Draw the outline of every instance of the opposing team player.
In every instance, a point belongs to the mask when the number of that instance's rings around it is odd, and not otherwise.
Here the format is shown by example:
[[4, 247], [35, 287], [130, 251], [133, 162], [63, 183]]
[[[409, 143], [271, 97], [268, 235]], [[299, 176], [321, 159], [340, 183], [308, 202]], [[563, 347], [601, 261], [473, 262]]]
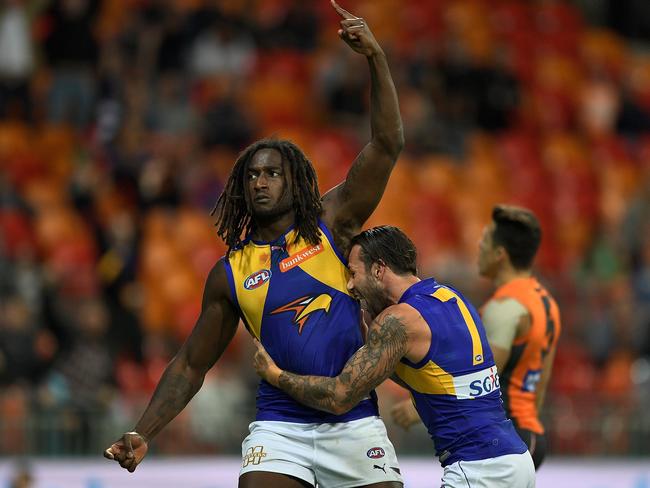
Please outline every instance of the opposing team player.
[[541, 464], [546, 453], [546, 441], [539, 415], [546, 394], [561, 328], [559, 309], [554, 299], [532, 274], [532, 266], [534, 258], [541, 242], [541, 229], [538, 220], [532, 211], [523, 208], [501, 205], [493, 208], [492, 221], [485, 229], [480, 246], [479, 269], [481, 275], [491, 279], [498, 289], [482, 309], [482, 316], [501, 379], [504, 404], [508, 415], [513, 421], [519, 433], [528, 446], [537, 468]]

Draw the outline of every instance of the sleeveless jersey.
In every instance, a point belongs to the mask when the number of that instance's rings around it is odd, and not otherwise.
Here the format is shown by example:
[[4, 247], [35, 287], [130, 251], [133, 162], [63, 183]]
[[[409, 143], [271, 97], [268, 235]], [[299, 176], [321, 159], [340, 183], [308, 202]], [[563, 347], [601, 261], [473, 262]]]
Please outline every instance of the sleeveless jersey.
[[502, 404], [497, 371], [482, 323], [474, 307], [452, 288], [440, 285], [433, 278], [418, 282], [410, 287], [400, 299], [400, 303], [406, 303], [418, 311], [431, 330], [431, 345], [425, 357], [416, 364], [403, 357], [396, 369], [396, 374], [405, 384], [411, 392], [415, 406], [433, 441], [442, 466], [459, 461], [470, 461], [526, 452], [527, 448], [516, 432], [511, 421], [507, 419]]
[[[323, 222], [319, 222], [321, 243], [314, 246], [299, 238], [296, 243], [296, 230], [291, 228], [274, 242], [259, 242], [247, 239], [224, 260], [232, 297], [243, 321], [249, 332], [263, 344], [269, 354], [280, 368], [302, 375], [337, 376], [348, 360], [363, 344], [360, 326], [360, 306], [347, 291], [348, 272], [344, 258], [335, 246], [331, 234]], [[259, 387], [256, 400], [257, 412], [256, 419], [305, 423], [324, 423], [345, 422], [378, 414], [376, 396], [374, 392], [347, 413], [337, 416], [302, 405], [287, 394], [263, 380]]]
[[561, 330], [560, 316], [557, 304], [548, 292], [534, 277], [516, 279], [499, 287], [491, 299], [512, 298], [521, 303], [529, 312], [532, 320], [530, 329], [524, 337], [514, 339], [509, 358], [500, 375], [504, 404], [508, 415], [518, 427], [540, 434], [545, 432], [539, 419], [536, 404], [536, 388], [541, 375], [544, 358], [556, 346]]

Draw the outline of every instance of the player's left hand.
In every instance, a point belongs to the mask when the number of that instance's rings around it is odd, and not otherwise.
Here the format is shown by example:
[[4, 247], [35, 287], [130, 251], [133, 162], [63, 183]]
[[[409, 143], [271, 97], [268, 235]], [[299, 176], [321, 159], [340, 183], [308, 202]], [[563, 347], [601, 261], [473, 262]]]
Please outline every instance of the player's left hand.
[[265, 380], [277, 387], [279, 377], [282, 371], [274, 362], [263, 346], [258, 340], [254, 339], [254, 343], [257, 349], [253, 358], [253, 364], [258, 375]]
[[394, 422], [396, 423], [406, 430], [410, 427], [420, 422], [420, 418], [415, 407], [410, 399], [406, 399], [395, 404], [391, 409], [390, 413]]
[[139, 432], [132, 431], [123, 434], [121, 438], [104, 451], [104, 457], [108, 459], [117, 461], [123, 469], [127, 469], [132, 474], [135, 470], [147, 453], [148, 449], [148, 442]]
[[333, 7], [343, 19], [340, 23], [341, 27], [338, 31], [338, 35], [344, 41], [356, 52], [369, 57], [376, 54], [382, 53], [381, 47], [377, 41], [363, 18], [358, 17], [352, 14], [338, 5], [335, 0], [330, 0]]

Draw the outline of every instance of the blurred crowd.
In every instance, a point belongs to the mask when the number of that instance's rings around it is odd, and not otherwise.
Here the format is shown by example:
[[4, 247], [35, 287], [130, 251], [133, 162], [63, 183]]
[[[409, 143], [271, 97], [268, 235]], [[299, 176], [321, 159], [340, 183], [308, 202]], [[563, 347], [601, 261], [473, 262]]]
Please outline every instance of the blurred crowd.
[[[295, 141], [315, 164], [323, 192], [341, 180], [369, 134], [367, 69], [364, 61], [337, 38], [337, 17], [326, 0], [4, 0], [0, 9], [0, 453], [98, 453], [105, 442], [132, 426], [167, 363], [192, 328], [199, 312], [205, 276], [224, 251], [209, 215], [239, 151], [259, 137], [275, 135]], [[453, 283], [479, 304], [490, 294], [489, 284], [477, 278], [476, 261], [479, 237], [495, 202], [509, 202], [531, 207], [539, 216], [545, 233], [536, 268], [561, 305], [564, 328], [547, 403], [552, 453], [647, 454], [650, 416], [641, 406], [650, 399], [650, 49], [637, 39], [650, 31], [617, 17], [612, 25], [633, 27], [634, 42], [611, 29], [590, 24], [594, 11], [583, 14], [574, 3], [551, 0], [352, 0], [343, 6], [365, 18], [387, 53], [399, 95], [407, 143], [382, 202], [369, 224], [390, 223], [402, 227], [419, 246], [421, 275]], [[237, 452], [246, 425], [253, 417], [256, 379], [250, 369], [251, 344], [241, 330], [195, 400], [154, 446], [160, 452]], [[403, 394], [383, 386], [385, 402]], [[404, 448], [418, 446], [404, 436]]]

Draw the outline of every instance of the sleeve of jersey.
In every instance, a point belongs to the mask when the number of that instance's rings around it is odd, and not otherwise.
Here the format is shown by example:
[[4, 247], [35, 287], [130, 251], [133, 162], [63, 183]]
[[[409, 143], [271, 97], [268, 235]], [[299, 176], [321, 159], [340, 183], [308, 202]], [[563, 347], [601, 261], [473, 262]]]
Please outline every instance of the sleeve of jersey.
[[482, 319], [483, 324], [486, 330], [488, 341], [491, 346], [497, 346], [509, 351], [516, 336], [518, 324], [522, 315], [526, 315], [528, 311], [520, 302], [512, 298], [505, 298], [507, 299], [492, 300], [486, 304], [483, 310]]

